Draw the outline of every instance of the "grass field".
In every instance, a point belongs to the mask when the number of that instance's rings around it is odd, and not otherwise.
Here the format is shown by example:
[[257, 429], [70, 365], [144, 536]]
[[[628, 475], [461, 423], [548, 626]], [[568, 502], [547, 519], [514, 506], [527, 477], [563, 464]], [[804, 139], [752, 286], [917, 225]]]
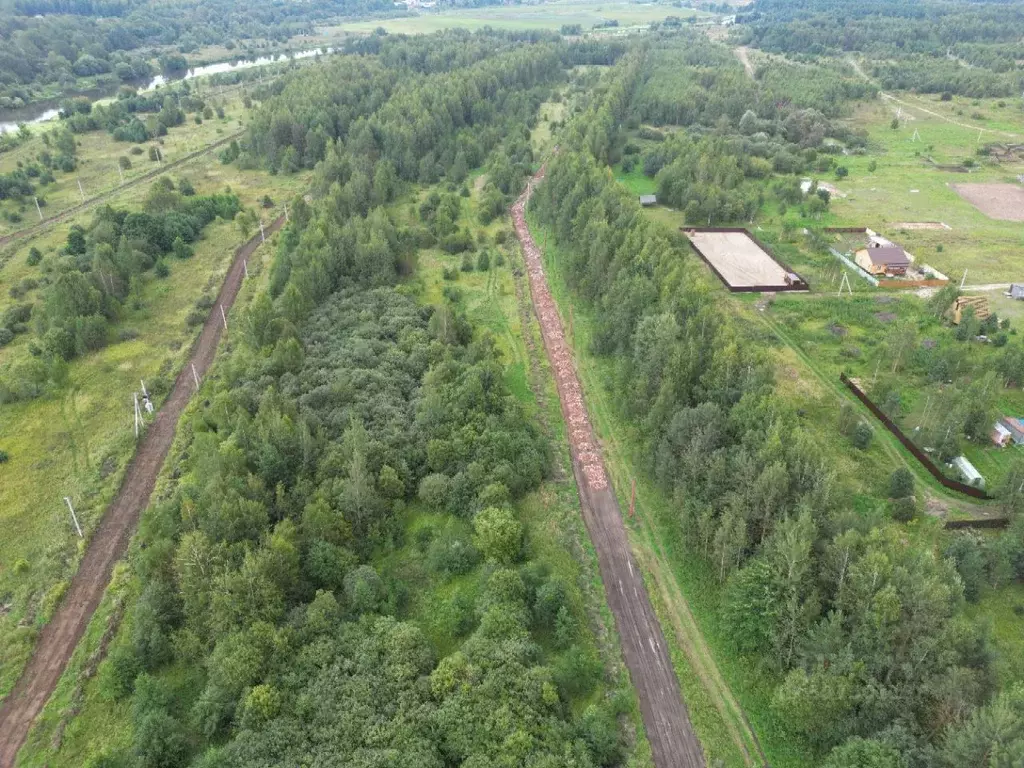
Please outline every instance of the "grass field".
[[[202, 296], [214, 298], [234, 250], [242, 238], [234, 222], [211, 223], [195, 247], [195, 257], [185, 262], [170, 260], [171, 276], [159, 281], [149, 274], [143, 282], [141, 309], [127, 308], [113, 329], [113, 337], [126, 339], [70, 363], [67, 384], [59, 393], [0, 407], [0, 447], [11, 456], [0, 468], [0, 528], [7, 532], [0, 540], [0, 595], [7, 608], [0, 616], [0, 696], [9, 690], [32, 648], [36, 631], [49, 618], [80, 558], [82, 547], [72, 529], [62, 497], [71, 496], [87, 536], [92, 531], [117, 489], [123, 469], [133, 450], [131, 397], [143, 379], [158, 403], [169, 388], [201, 326], [186, 324], [186, 318]], [[248, 207], [256, 207], [267, 193], [279, 204], [306, 188], [308, 176], [274, 176], [223, 165], [208, 155], [175, 170], [171, 178], [189, 177], [199, 194], [218, 192], [230, 187]], [[19, 242], [0, 271], [0, 311], [10, 303], [9, 288], [26, 277], [39, 276], [39, 267], [28, 267], [24, 255], [32, 244], [47, 254], [62, 246], [71, 222], [65, 222], [31, 240]], [[0, 366], [28, 359], [29, 332], [0, 350]], [[123, 192], [110, 201], [113, 206], [139, 210], [145, 197], [146, 186]], [[88, 225], [93, 213], [85, 211], [76, 221]], [[34, 301], [37, 292], [32, 290], [22, 301]]]
[[[998, 163], [977, 155], [978, 147], [990, 141], [1024, 141], [1024, 115], [1016, 101], [1000, 108], [998, 100], [982, 100], [975, 106], [958, 99], [947, 103], [932, 98], [898, 95], [912, 106], [903, 106], [898, 130], [889, 127], [901, 105], [882, 100], [861, 105], [849, 121], [869, 134], [868, 153], [841, 157], [837, 161], [849, 169], [849, 176], [839, 181], [823, 175], [848, 195], [845, 199], [833, 198], [830, 213], [820, 222], [836, 226], [867, 226], [896, 241], [922, 261], [957, 279], [967, 270], [969, 285], [1024, 280], [1024, 264], [1020, 259], [1024, 235], [1019, 223], [991, 219], [962, 198], [952, 187], [953, 183], [1016, 182], [1017, 175], [1024, 172], [1024, 161]], [[940, 221], [949, 225], [952, 230], [912, 230], [899, 227], [901, 223]], [[939, 165], [951, 165], [969, 161], [975, 164], [968, 174], [938, 169], [928, 161], [929, 156]], [[1006, 137], [996, 131], [1016, 131], [1018, 139]], [[986, 119], [972, 120], [970, 114], [984, 115]], [[979, 128], [991, 131], [983, 134], [979, 145]], [[868, 169], [873, 161], [877, 166], [873, 172]], [[928, 114], [924, 108], [942, 116]], [[947, 120], [965, 123], [958, 126]]]
[[[161, 162], [148, 159], [148, 148], [153, 145], [161, 150], [164, 162], [170, 163], [219, 140], [237, 133], [243, 129], [247, 115], [242, 103], [241, 88], [227, 87], [222, 89], [208, 89], [207, 101], [212, 105], [223, 104], [225, 115], [224, 119], [212, 118], [197, 126], [190, 117], [187, 123], [170, 129], [165, 137], [139, 145], [143, 154], [130, 154], [134, 144], [114, 141], [106, 132], [98, 131], [77, 135], [79, 164], [77, 169], [70, 173], [55, 172], [55, 183], [37, 188], [37, 196], [46, 203], [42, 209], [43, 216], [51, 216], [81, 202], [80, 181], [86, 198], [116, 189], [121, 183], [121, 173], [127, 182], [158, 168]], [[21, 164], [29, 165], [45, 148], [40, 135], [60, 124], [57, 120], [34, 128], [37, 136], [13, 150], [0, 155], [0, 174], [15, 170]], [[20, 203], [10, 199], [0, 204], [0, 236], [37, 223], [38, 217], [33, 201], [29, 199]], [[123, 156], [129, 159], [132, 167], [119, 173], [118, 159]], [[22, 221], [12, 222], [5, 215], [16, 214]]]
[[584, 31], [609, 21], [618, 21], [618, 28], [639, 27], [663, 20], [668, 16], [684, 17], [706, 15], [688, 8], [678, 8], [666, 3], [594, 2], [576, 2], [572, 0], [560, 0], [532, 5], [494, 6], [420, 13], [413, 16], [390, 19], [346, 22], [325, 28], [322, 33], [330, 38], [340, 33], [369, 33], [381, 27], [390, 33], [427, 34], [450, 28], [474, 30], [490, 27], [496, 29], [525, 29], [558, 30], [564, 25], [580, 24]]

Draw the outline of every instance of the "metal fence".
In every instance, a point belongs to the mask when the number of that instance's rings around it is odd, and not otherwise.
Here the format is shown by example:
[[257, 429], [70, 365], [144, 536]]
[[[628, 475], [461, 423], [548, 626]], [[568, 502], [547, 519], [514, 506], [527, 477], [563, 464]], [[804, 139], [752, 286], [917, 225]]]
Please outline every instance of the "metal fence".
[[840, 373], [840, 379], [851, 391], [924, 467], [940, 484], [949, 489], [979, 499], [988, 499], [993, 498], [983, 490], [949, 478], [944, 474], [939, 466], [904, 434], [896, 424], [858, 387], [844, 373]]

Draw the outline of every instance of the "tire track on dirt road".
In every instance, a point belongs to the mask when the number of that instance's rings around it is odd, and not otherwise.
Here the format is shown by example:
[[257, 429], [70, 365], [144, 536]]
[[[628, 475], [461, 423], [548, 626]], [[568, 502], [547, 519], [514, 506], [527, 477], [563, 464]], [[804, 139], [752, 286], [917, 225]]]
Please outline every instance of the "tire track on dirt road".
[[[147, 505], [158, 475], [174, 438], [179, 418], [195, 390], [192, 367], [201, 377], [212, 364], [224, 326], [221, 313], [231, 309], [244, 279], [245, 261], [261, 246], [262, 238], [258, 233], [237, 249], [218, 296], [189, 359], [178, 374], [170, 394], [147, 429], [127, 469], [119, 491], [90, 539], [79, 567], [57, 611], [41, 632], [33, 654], [14, 688], [0, 706], [0, 768], [13, 768], [17, 754], [34, 722], [53, 692], [109, 583], [114, 565], [125, 553], [142, 511]], [[285, 220], [283, 214], [271, 223], [265, 234], [271, 234], [281, 228]]]
[[0, 247], [22, 238], [38, 233], [122, 192], [144, 182], [163, 174], [240, 137], [244, 134], [244, 130], [230, 135], [200, 149], [190, 153], [175, 161], [163, 165], [125, 183], [90, 198], [57, 214], [46, 218], [31, 226], [0, 237]]
[[540, 253], [525, 223], [525, 207], [535, 186], [544, 176], [543, 167], [531, 180], [512, 208], [513, 224], [524, 255], [533, 303], [548, 358], [552, 368], [569, 438], [570, 450], [585, 524], [595, 549], [608, 604], [616, 621], [625, 661], [635, 688], [655, 765], [659, 768], [703, 768], [705, 764], [701, 746], [693, 730], [663, 634], [651, 604], [639, 568], [632, 555], [618, 501], [611, 486], [582, 395], [582, 389], [554, 301], [547, 286]]

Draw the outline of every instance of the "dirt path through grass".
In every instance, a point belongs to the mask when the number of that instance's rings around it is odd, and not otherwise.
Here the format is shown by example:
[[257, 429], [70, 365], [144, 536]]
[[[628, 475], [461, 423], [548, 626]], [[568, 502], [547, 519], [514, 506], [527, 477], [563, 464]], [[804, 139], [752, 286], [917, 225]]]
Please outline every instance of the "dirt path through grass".
[[532, 302], [539, 321], [544, 346], [552, 368], [566, 425], [584, 520], [595, 549], [607, 600], [619, 632], [624, 658], [637, 694], [655, 765], [661, 768], [703, 768], [705, 761], [680, 690], [666, 642], [645, 587], [639, 566], [635, 563], [617, 499], [608, 479], [600, 446], [596, 440], [583, 397], [582, 389], [556, 306], [546, 282], [541, 255], [525, 222], [525, 207], [534, 187], [543, 177], [543, 168], [530, 182], [511, 210], [516, 234], [521, 245], [529, 279]]
[[754, 79], [755, 73], [755, 69], [749, 57], [749, 49], [744, 46], [739, 46], [733, 49], [736, 56], [742, 64], [748, 76], [752, 79]]
[[[258, 234], [236, 250], [234, 259], [189, 360], [179, 373], [170, 394], [147, 429], [126, 472], [119, 491], [90, 540], [80, 565], [58, 609], [40, 634], [32, 657], [11, 693], [0, 706], [0, 768], [13, 768], [17, 754], [36, 718], [46, 704], [109, 584], [114, 565], [125, 553], [141, 513], [147, 505], [161, 467], [173, 441], [180, 416], [196, 389], [192, 366], [201, 378], [213, 362], [219, 340], [225, 328], [222, 312], [227, 313], [235, 301], [245, 275], [245, 261], [261, 246], [262, 236]], [[271, 234], [282, 227], [285, 219], [281, 215], [267, 229], [266, 234]]]

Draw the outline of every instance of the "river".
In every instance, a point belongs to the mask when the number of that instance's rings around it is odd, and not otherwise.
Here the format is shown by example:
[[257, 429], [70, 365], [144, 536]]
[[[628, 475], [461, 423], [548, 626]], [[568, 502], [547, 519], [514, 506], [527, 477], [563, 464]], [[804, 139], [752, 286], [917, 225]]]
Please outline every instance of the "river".
[[[283, 62], [293, 59], [302, 59], [314, 57], [323, 53], [333, 53], [333, 48], [316, 48], [289, 54], [284, 54], [210, 64], [189, 69], [183, 76], [170, 77], [160, 74], [149, 80], [141, 90], [149, 92], [172, 82], [225, 73]], [[19, 124], [37, 124], [57, 118], [59, 111], [59, 105], [67, 96], [57, 99], [39, 102], [19, 109], [0, 110], [0, 134], [18, 130]], [[85, 96], [95, 101], [112, 98], [122, 85], [118, 84], [107, 87], [68, 94], [68, 96]]]

